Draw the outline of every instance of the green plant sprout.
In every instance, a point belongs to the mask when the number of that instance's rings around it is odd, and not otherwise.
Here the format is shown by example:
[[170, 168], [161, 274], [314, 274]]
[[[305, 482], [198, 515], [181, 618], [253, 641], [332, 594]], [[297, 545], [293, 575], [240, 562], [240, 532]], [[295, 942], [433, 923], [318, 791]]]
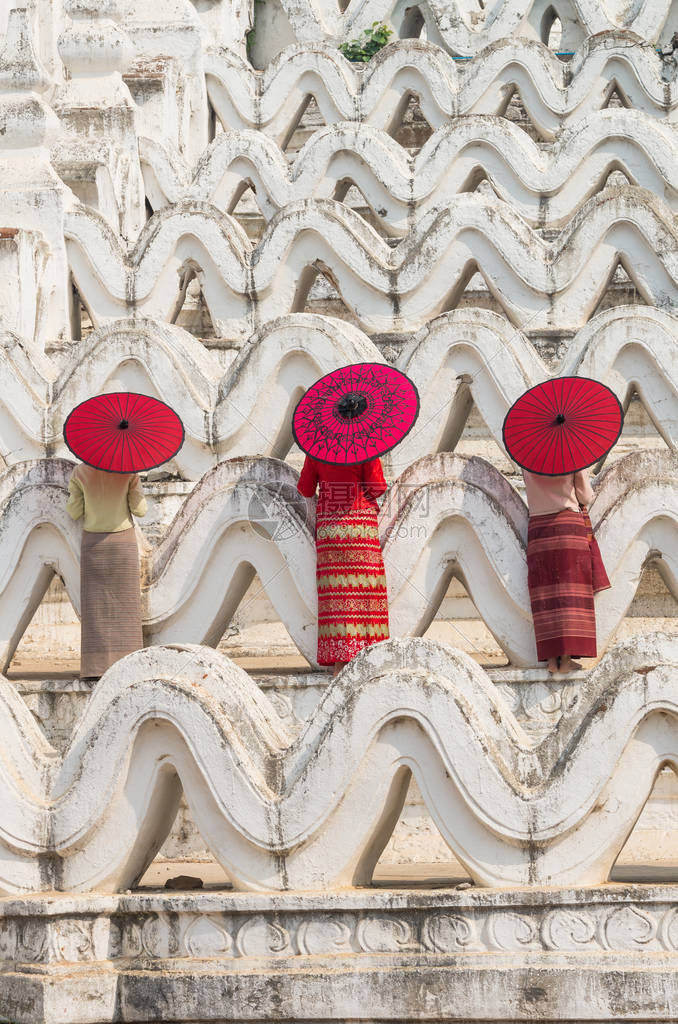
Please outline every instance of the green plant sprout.
[[339, 45], [339, 50], [350, 62], [361, 63], [366, 63], [381, 49], [386, 45], [393, 32], [386, 24], [375, 21], [370, 28], [364, 30], [363, 35], [357, 39]]

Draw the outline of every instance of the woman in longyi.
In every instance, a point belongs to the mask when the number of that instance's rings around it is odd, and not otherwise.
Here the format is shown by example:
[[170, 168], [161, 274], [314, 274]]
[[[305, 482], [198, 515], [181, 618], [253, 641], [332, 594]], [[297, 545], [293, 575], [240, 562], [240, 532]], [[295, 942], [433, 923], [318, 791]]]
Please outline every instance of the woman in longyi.
[[529, 589], [539, 661], [546, 661], [549, 672], [565, 674], [581, 667], [572, 657], [596, 658], [597, 646], [594, 594], [611, 587], [597, 543], [593, 537], [588, 508], [594, 493], [586, 470], [560, 476], [539, 476], [523, 469], [529, 515], [527, 555]]
[[318, 664], [334, 666], [335, 674], [364, 648], [388, 638], [389, 632], [386, 578], [379, 537], [377, 498], [387, 490], [379, 456], [394, 447], [414, 425], [419, 409], [417, 390], [405, 375], [384, 364], [362, 363], [339, 368], [315, 383], [297, 405], [293, 419], [294, 438], [307, 456], [298, 483], [298, 490], [309, 499], [319, 490], [316, 514], [316, 528], [318, 615]]
[[586, 469], [605, 455], [618, 439], [623, 423], [623, 411], [615, 393], [599, 382], [585, 377], [563, 377], [549, 380], [528, 390], [512, 406], [504, 421], [503, 433], [506, 450], [523, 471], [529, 515], [527, 546], [528, 585], [539, 661], [547, 661], [548, 672], [565, 674], [581, 667], [572, 657], [597, 657], [597, 645], [594, 594], [611, 586], [594, 536], [587, 508], [595, 496]]
[[68, 514], [75, 520], [84, 518], [81, 548], [80, 576], [81, 586], [81, 679], [96, 680], [117, 660], [143, 646], [138, 547], [132, 516], [143, 517], [148, 509], [137, 474], [112, 474], [84, 464], [74, 469], [69, 482]]
[[317, 582], [318, 600], [318, 664], [334, 666], [336, 672], [365, 647], [389, 637], [386, 579], [379, 537], [377, 499], [387, 488], [379, 459], [352, 466], [336, 466], [321, 463], [307, 456], [298, 483], [300, 494], [311, 498], [319, 487], [316, 517]]
[[147, 505], [137, 473], [160, 465], [177, 454], [183, 442], [183, 425], [174, 411], [164, 403], [150, 396], [121, 391], [110, 391], [87, 400], [71, 411], [64, 425], [64, 438], [69, 449], [83, 462], [74, 469], [70, 479], [67, 511], [74, 520], [83, 519], [80, 571], [81, 593], [81, 679], [95, 681], [120, 658], [143, 647], [139, 555], [133, 517], [146, 515]]

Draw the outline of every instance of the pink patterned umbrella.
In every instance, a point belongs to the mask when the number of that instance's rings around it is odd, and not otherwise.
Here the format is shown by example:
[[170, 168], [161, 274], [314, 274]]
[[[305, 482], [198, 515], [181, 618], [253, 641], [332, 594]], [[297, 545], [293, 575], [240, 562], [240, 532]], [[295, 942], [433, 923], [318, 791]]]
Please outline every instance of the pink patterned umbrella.
[[343, 465], [351, 465], [372, 460], [389, 451], [403, 439], [415, 423], [419, 410], [419, 396], [414, 383], [403, 373], [385, 364], [377, 363], [358, 363], [342, 367], [328, 374], [311, 386], [296, 407], [293, 417], [293, 435], [299, 447], [311, 457], [321, 462]]

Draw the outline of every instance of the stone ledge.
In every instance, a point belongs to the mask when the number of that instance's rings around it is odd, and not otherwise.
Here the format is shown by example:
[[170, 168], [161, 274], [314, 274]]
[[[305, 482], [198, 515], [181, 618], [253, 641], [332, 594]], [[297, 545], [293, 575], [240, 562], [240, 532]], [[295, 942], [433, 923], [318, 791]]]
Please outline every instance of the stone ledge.
[[163, 1022], [314, 1021], [477, 1021], [479, 1005], [491, 1021], [671, 1021], [678, 1016], [678, 886], [611, 884], [593, 888], [485, 889], [418, 891], [356, 889], [330, 893], [133, 892], [128, 894], [43, 896], [0, 900], [3, 963], [0, 969], [0, 1016], [20, 1024], [94, 1024], [158, 1020]]

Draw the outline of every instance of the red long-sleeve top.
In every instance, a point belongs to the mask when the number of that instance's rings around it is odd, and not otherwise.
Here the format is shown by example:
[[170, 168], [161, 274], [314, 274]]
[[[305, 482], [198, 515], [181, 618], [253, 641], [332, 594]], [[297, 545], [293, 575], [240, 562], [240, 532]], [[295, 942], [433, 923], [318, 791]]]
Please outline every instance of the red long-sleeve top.
[[314, 495], [319, 483], [319, 493], [317, 511], [320, 515], [328, 513], [370, 508], [378, 509], [376, 499], [387, 490], [380, 459], [354, 465], [344, 466], [322, 463], [307, 455], [297, 486], [300, 493], [309, 498]]

